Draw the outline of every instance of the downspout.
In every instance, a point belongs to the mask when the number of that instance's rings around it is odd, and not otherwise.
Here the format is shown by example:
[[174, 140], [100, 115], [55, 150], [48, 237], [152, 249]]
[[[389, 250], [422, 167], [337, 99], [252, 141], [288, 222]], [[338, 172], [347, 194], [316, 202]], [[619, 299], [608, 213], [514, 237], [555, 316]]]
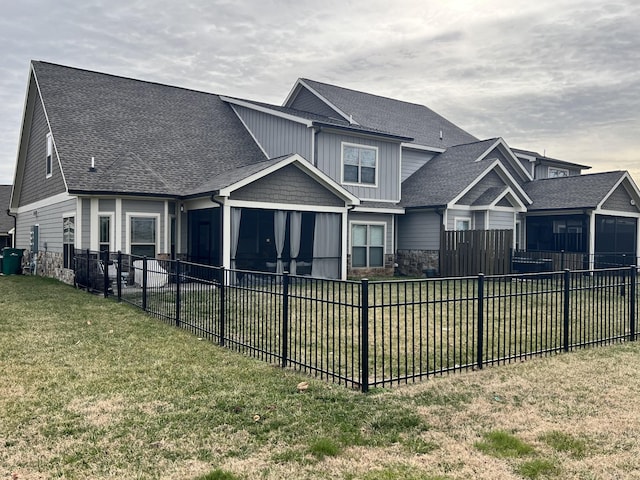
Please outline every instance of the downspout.
[[12, 214], [10, 209], [7, 209], [6, 213], [8, 214], [6, 215], [13, 217], [14, 221], [14, 227], [13, 231], [14, 231], [12, 238], [12, 248], [15, 248], [16, 239], [17, 231], [17, 216], [16, 214]]
[[312, 161], [312, 165], [316, 167], [318, 166], [317, 155], [318, 157], [318, 141], [317, 143], [318, 136], [321, 131], [321, 127], [312, 126], [312, 127], [314, 131], [312, 139], [312, 143], [313, 143], [312, 147], [313, 151], [312, 154], [313, 156]]

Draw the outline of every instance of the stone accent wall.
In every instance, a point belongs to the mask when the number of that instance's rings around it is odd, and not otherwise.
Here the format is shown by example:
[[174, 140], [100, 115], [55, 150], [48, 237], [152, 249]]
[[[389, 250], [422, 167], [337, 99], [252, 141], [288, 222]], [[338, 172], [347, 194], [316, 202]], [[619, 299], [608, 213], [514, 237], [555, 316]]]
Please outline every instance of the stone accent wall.
[[[74, 285], [74, 271], [71, 269], [63, 268], [63, 257], [62, 253], [42, 252], [33, 255], [29, 250], [24, 250], [22, 267], [25, 274], [33, 274], [53, 278], [70, 285]], [[36, 270], [32, 271], [35, 264]]]
[[407, 276], [420, 277], [430, 274], [439, 275], [439, 250], [398, 250], [396, 260], [398, 265], [397, 270], [398, 274]]
[[392, 254], [385, 254], [385, 263], [384, 267], [368, 268], [352, 268], [351, 263], [351, 255], [347, 254], [347, 276], [353, 278], [362, 278], [375, 277], [388, 276], [390, 277], [394, 275], [395, 267], [395, 256]]

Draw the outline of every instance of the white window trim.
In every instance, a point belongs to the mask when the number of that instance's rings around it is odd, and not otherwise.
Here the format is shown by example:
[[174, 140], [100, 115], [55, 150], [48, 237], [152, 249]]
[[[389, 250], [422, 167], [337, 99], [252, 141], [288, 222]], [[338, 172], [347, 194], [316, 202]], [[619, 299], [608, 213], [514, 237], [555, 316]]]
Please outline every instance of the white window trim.
[[53, 138], [50, 132], [46, 136], [46, 148], [45, 167], [45, 171], [47, 179], [52, 177], [53, 169]]
[[109, 251], [114, 253], [115, 249], [115, 212], [98, 212], [98, 232], [97, 234], [98, 248], [100, 244], [100, 217], [110, 217], [109, 232]]
[[[376, 146], [367, 145], [363, 144], [359, 144], [348, 142], [341, 142], [341, 166], [340, 164], [341, 173], [340, 171], [341, 184], [346, 185], [362, 187], [369, 188], [378, 188], [379, 164], [379, 148]], [[359, 148], [374, 150], [376, 155], [375, 174], [375, 184], [352, 182], [348, 182], [344, 180], [344, 146], [349, 146]]]
[[[557, 167], [549, 166], [548, 169], [548, 178], [561, 178], [569, 176], [569, 170], [567, 169]], [[554, 174], [556, 175], [551, 175], [552, 170], [558, 173], [562, 172], [565, 175], [560, 175]]]
[[[377, 266], [373, 267], [369, 265], [362, 267], [351, 267], [356, 269], [365, 268], [383, 268], [385, 263], [385, 258], [384, 258], [387, 254], [387, 222], [375, 221], [349, 221], [348, 249], [348, 251], [352, 256], [352, 249], [353, 245], [352, 238], [353, 225], [376, 226], [383, 226], [383, 263], [382, 267]], [[366, 246], [367, 248], [372, 247], [368, 243]], [[369, 258], [367, 254], [367, 265], [369, 262]]]
[[156, 248], [156, 255], [160, 253], [160, 224], [161, 214], [157, 213], [148, 213], [130, 212], [126, 212], [126, 224], [125, 253], [131, 254], [131, 217], [156, 218], [156, 240], [155, 244]]
[[467, 216], [454, 216], [453, 229], [455, 231], [467, 231], [467, 230], [458, 230], [457, 225], [459, 220], [460, 221], [465, 221], [469, 223], [469, 228], [468, 230], [472, 230], [473, 229], [473, 225], [472, 218]]

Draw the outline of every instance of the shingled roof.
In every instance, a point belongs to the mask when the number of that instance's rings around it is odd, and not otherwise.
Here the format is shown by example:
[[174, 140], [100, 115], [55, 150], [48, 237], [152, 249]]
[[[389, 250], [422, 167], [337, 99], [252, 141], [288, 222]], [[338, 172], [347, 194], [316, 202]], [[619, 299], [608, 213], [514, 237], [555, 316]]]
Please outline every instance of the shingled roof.
[[534, 203], [528, 207], [529, 211], [543, 210], [596, 208], [605, 198], [626, 173], [625, 171], [614, 171], [609, 172], [536, 180], [525, 184], [524, 189]]
[[[354, 121], [362, 126], [385, 132], [390, 132], [401, 136], [413, 138], [415, 143], [422, 145], [440, 148], [477, 141], [478, 139], [425, 106], [362, 92], [307, 79], [299, 79], [307, 85], [347, 115], [351, 115]], [[442, 139], [439, 137], [442, 130]]]
[[443, 153], [436, 156], [413, 174], [402, 184], [402, 198], [401, 205], [405, 207], [440, 206], [445, 206], [473, 182], [482, 173], [488, 168], [492, 160], [475, 161], [490, 148], [498, 139], [491, 139], [452, 147]]
[[[62, 66], [34, 60], [32, 63], [68, 188], [70, 193], [102, 192], [178, 196], [206, 193], [202, 186], [214, 177], [234, 169], [266, 161], [265, 157], [230, 107], [217, 95]], [[91, 157], [95, 157], [96, 172], [89, 171]]]

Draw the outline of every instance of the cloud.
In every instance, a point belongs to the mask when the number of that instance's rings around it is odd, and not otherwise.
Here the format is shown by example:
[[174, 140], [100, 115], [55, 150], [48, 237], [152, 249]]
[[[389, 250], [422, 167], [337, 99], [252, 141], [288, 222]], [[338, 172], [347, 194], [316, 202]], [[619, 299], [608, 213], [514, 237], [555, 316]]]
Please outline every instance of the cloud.
[[38, 59], [125, 76], [280, 104], [298, 77], [307, 77], [429, 106], [479, 137], [501, 136], [521, 148], [551, 148], [572, 162], [603, 157], [598, 137], [608, 142], [608, 158], [620, 158], [620, 165], [629, 165], [640, 150], [637, 137], [640, 95], [637, 67], [640, 63], [640, 5], [633, 0], [602, 2], [594, 0], [543, 0], [531, 1], [506, 0], [427, 2], [420, 0], [369, 0], [364, 9], [361, 2], [338, 0], [233, 0], [109, 0], [58, 0], [54, 6], [42, 0], [24, 0], [4, 5], [0, 25], [0, 102], [0, 183], [12, 181], [29, 60]]

